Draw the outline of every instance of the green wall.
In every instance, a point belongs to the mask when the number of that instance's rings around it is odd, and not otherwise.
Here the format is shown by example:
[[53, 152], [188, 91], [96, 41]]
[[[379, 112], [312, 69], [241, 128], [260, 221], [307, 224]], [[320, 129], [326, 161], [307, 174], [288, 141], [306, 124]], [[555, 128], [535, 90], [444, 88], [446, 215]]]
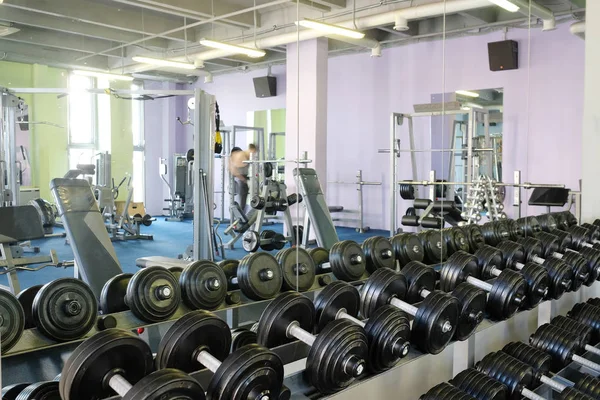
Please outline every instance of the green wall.
[[[111, 121], [111, 143], [112, 175], [117, 185], [123, 178], [132, 176], [133, 170], [133, 144], [132, 121], [132, 106], [131, 101], [119, 99], [111, 97], [110, 105]], [[130, 82], [116, 82], [111, 82], [111, 88], [116, 89], [130, 89], [131, 85]], [[126, 200], [127, 194], [126, 185], [126, 181], [119, 192], [118, 200]]]
[[[285, 132], [286, 126], [286, 109], [276, 109], [272, 110], [264, 110], [248, 112], [247, 117], [247, 122], [249, 126], [258, 127], [262, 127], [265, 131], [265, 146], [268, 146], [268, 136], [270, 132]], [[281, 158], [285, 157], [285, 141], [283, 137], [279, 136], [278, 135], [276, 145], [276, 158]]]

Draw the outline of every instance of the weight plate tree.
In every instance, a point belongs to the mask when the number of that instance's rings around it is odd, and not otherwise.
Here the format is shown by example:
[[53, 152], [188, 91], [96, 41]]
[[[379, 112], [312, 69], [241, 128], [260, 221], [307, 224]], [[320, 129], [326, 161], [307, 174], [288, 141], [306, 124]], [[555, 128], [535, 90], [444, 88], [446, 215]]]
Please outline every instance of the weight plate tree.
[[427, 296], [421, 304], [417, 307], [403, 301], [407, 292], [407, 283], [404, 276], [388, 269], [379, 269], [373, 273], [365, 283], [361, 292], [361, 314], [368, 319], [380, 307], [390, 304], [402, 310], [414, 318], [411, 333], [411, 341], [423, 352], [434, 354], [441, 352], [449, 344], [457, 329], [460, 306], [457, 299], [445, 293], [436, 291]]
[[179, 278], [179, 285], [181, 289], [181, 297], [185, 304], [192, 309], [198, 309], [213, 310], [219, 307], [223, 302], [227, 294], [227, 279], [224, 270], [213, 262], [208, 260], [198, 260], [187, 265], [184, 269]]
[[34, 299], [32, 309], [32, 317], [35, 325], [42, 334], [57, 341], [68, 341], [80, 338], [90, 331], [96, 322], [98, 307], [96, 299], [90, 287], [82, 281], [72, 278], [61, 278], [46, 284], [39, 290]]
[[278, 262], [271, 254], [262, 252], [247, 255], [240, 261], [237, 270], [237, 283], [242, 291], [249, 299], [256, 300], [264, 300], [272, 298], [280, 292], [283, 282], [283, 275]]
[[495, 279], [490, 282], [485, 282], [478, 278], [481, 276], [481, 270], [476, 257], [461, 251], [458, 251], [449, 258], [447, 262], [443, 263], [440, 273], [440, 287], [442, 291], [449, 292], [453, 291], [460, 283], [467, 282], [487, 292], [488, 292], [487, 307], [487, 312], [493, 319], [502, 320], [509, 318], [516, 313], [525, 299], [526, 282], [520, 274], [510, 270], [505, 270]]
[[[465, 340], [475, 331], [478, 325], [482, 322], [484, 317], [487, 297], [484, 291], [468, 284], [463, 285], [461, 284], [450, 294], [458, 300], [460, 307], [460, 311], [458, 323], [455, 335], [456, 340]], [[408, 263], [401, 273], [406, 278], [408, 287], [405, 301], [411, 304], [420, 302], [435, 290], [437, 273], [434, 269], [416, 261]]]
[[206, 368], [214, 373], [207, 388], [206, 399], [211, 400], [227, 399], [234, 400], [261, 400], [278, 399], [283, 385], [283, 364], [280, 358], [269, 350], [256, 344], [245, 345], [229, 355], [232, 341], [231, 331], [226, 323], [215, 315], [207, 311], [197, 310], [184, 315], [168, 331], [159, 345], [156, 357], [157, 369], [174, 368], [187, 372], [191, 372]]
[[277, 253], [275, 257], [278, 262], [282, 272], [283, 278], [283, 290], [296, 290], [302, 292], [309, 290], [314, 283], [316, 274], [316, 267], [314, 261], [306, 250], [298, 247], [281, 250]]
[[158, 400], [162, 399], [205, 400], [204, 390], [197, 381], [181, 371], [170, 369], [153, 372], [153, 356], [149, 345], [141, 339], [126, 331], [117, 329], [109, 329], [92, 336], [76, 348], [64, 365], [59, 382], [59, 389], [62, 400], [95, 400], [111, 397], [116, 393], [124, 400]]
[[305, 372], [308, 382], [323, 394], [331, 394], [348, 386], [365, 371], [365, 361], [368, 356], [368, 343], [366, 335], [363, 329], [354, 323], [343, 319], [333, 321], [329, 324], [316, 336], [311, 333], [315, 324], [316, 310], [311, 300], [297, 292], [284, 292], [272, 301], [264, 310], [259, 321], [257, 331], [258, 343], [270, 348], [285, 344], [295, 339], [300, 340], [310, 346]]
[[328, 324], [337, 319], [346, 319], [362, 327], [367, 335], [369, 346], [369, 358], [367, 364], [369, 370], [375, 373], [382, 372], [392, 367], [402, 358], [408, 354], [410, 345], [409, 341], [410, 331], [410, 326], [408, 318], [403, 312], [392, 306], [384, 306], [375, 311], [367, 321], [362, 321], [358, 319], [360, 304], [360, 294], [354, 286], [342, 281], [336, 281], [326, 286], [317, 297], [314, 303], [316, 311], [317, 327], [317, 332], [322, 331]]
[[19, 340], [24, 330], [25, 320], [25, 314], [21, 305], [15, 296], [9, 291], [4, 289], [0, 289], [0, 335], [2, 352], [5, 352], [13, 347]]

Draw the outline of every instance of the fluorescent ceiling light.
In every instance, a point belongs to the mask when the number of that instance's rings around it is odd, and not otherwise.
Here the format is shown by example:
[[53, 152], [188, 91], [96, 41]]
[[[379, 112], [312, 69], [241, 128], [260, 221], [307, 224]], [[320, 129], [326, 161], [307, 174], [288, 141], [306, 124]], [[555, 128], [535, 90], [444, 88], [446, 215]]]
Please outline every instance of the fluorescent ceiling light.
[[225, 43], [206, 39], [200, 40], [200, 44], [209, 47], [223, 50], [230, 51], [235, 53], [244, 54], [252, 58], [259, 58], [265, 56], [266, 52], [260, 49], [252, 48]]
[[294, 22], [300, 26], [324, 32], [328, 34], [343, 36], [355, 39], [361, 39], [365, 37], [365, 34], [361, 32], [336, 25], [329, 24], [322, 22], [310, 19], [305, 19]]
[[459, 95], [468, 96], [466, 97], [478, 98], [480, 95], [478, 93], [470, 91], [464, 90], [457, 90], [455, 93]]
[[[20, 31], [20, 29], [15, 27], [9, 26], [0, 26], [0, 37], [2, 37], [10, 35], [19, 31]], [[1, 5], [1, 0], [0, 3]]]
[[519, 6], [515, 4], [508, 0], [488, 0], [492, 3], [510, 12], [516, 12], [519, 10]]
[[168, 67], [182, 69], [193, 70], [197, 68], [192, 64], [172, 61], [161, 59], [152, 58], [139, 56], [135, 56], [131, 59], [136, 62], [163, 67]]
[[114, 74], [82, 70], [75, 70], [72, 72], [76, 75], [86, 76], [99, 78], [103, 78], [109, 80], [134, 81], [134, 78], [130, 76]]

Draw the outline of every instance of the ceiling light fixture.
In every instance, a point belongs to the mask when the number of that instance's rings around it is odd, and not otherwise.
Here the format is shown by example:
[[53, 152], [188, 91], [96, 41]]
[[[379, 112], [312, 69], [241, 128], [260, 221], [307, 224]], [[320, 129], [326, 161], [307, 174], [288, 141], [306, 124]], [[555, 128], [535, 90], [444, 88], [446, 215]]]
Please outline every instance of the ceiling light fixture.
[[520, 8], [519, 6], [515, 4], [508, 0], [488, 0], [492, 3], [510, 12], [517, 12]]
[[167, 67], [180, 69], [193, 70], [197, 68], [192, 64], [172, 61], [161, 59], [152, 58], [140, 56], [135, 56], [131, 58], [133, 61], [146, 64], [163, 67]]
[[477, 98], [480, 96], [478, 93], [470, 91], [464, 90], [458, 90], [454, 92], [456, 93], [456, 94], [468, 97]]
[[98, 72], [94, 71], [78, 70], [73, 70], [73, 74], [77, 75], [93, 77], [99, 78], [103, 78], [109, 80], [134, 81], [134, 78], [130, 76]]
[[365, 36], [365, 34], [356, 30], [346, 28], [338, 25], [334, 25], [306, 18], [302, 20], [294, 22], [298, 25], [303, 27], [320, 31], [329, 34], [342, 36], [351, 38], [356, 39], [363, 39]]
[[251, 58], [258, 58], [263, 57], [267, 54], [265, 51], [258, 49], [235, 45], [212, 40], [206, 39], [200, 40], [200, 44], [209, 47], [223, 50], [230, 51], [234, 53], [244, 54]]

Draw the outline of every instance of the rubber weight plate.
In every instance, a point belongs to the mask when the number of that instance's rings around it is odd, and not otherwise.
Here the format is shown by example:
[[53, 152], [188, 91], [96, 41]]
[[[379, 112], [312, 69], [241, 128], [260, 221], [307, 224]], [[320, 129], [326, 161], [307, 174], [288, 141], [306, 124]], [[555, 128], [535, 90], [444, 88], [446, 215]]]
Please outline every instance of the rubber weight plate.
[[15, 384], [7, 386], [3, 388], [2, 389], [0, 393], [0, 398], [3, 400], [15, 400], [19, 393], [28, 386], [31, 384], [29, 383], [17, 383], [19, 384]]
[[349, 281], [355, 281], [361, 278], [365, 272], [366, 268], [366, 257], [361, 247], [355, 242], [347, 240], [338, 242], [331, 247], [329, 257], [331, 269], [335, 277], [340, 280]]
[[417, 235], [409, 233], [401, 233], [394, 236], [391, 240], [392, 247], [395, 254], [395, 258], [399, 261], [401, 267], [407, 264], [411, 261], [423, 261], [424, 257], [424, 250], [420, 240]]
[[238, 268], [238, 283], [242, 291], [249, 299], [256, 300], [263, 300], [272, 298], [281, 290], [283, 282], [283, 275], [280, 267], [275, 257], [267, 253], [254, 253], [244, 257], [240, 262]]
[[578, 254], [573, 252], [567, 252], [561, 260], [567, 264], [572, 268], [574, 276], [574, 280], [570, 291], [577, 291], [582, 285], [591, 286], [595, 281], [593, 274], [590, 271], [588, 263], [585, 259]]
[[538, 215], [536, 218], [539, 224], [542, 231], [550, 233], [555, 230], [557, 229], [557, 223], [555, 219], [552, 215], [548, 214], [541, 214], [543, 215]]
[[550, 279], [550, 292], [547, 294], [552, 298], [556, 300], [560, 299], [565, 292], [570, 290], [574, 280], [573, 269], [562, 261], [556, 258], [547, 258], [544, 262], [543, 266], [548, 272], [548, 276]]
[[470, 252], [470, 247], [469, 242], [465, 233], [463, 229], [459, 227], [448, 228], [450, 229], [451, 239], [448, 243], [448, 249], [449, 255], [457, 251], [461, 250], [466, 252]]
[[367, 239], [363, 244], [362, 248], [366, 258], [366, 267], [369, 272], [372, 272], [377, 269], [384, 268], [395, 269], [395, 263], [394, 252], [390, 241], [383, 237], [379, 236], [374, 236]]
[[[259, 240], [260, 248], [265, 251], [271, 251], [276, 249], [278, 245], [273, 242], [277, 239], [277, 235], [278, 235], [275, 231], [269, 230], [263, 230], [260, 234], [259, 236]], [[263, 241], [267, 242], [263, 244]], [[281, 248], [283, 247], [282, 245]]]
[[566, 387], [557, 397], [557, 399], [564, 400], [594, 400], [594, 398], [583, 393], [572, 387]]
[[22, 307], [25, 314], [25, 329], [30, 329], [35, 327], [32, 315], [32, 311], [33, 303], [35, 297], [43, 285], [36, 285], [23, 290], [17, 295], [17, 298]]
[[464, 391], [476, 399], [497, 400], [505, 400], [509, 394], [506, 386], [496, 380], [489, 377], [473, 368], [469, 368], [459, 373], [451, 380], [449, 382], [456, 387]]
[[401, 273], [406, 279], [408, 287], [406, 295], [404, 299], [407, 303], [413, 304], [422, 301], [422, 297], [420, 293], [423, 289], [425, 289], [431, 292], [435, 289], [437, 275], [434, 269], [419, 262], [415, 262], [413, 261], [406, 265], [403, 269]]
[[520, 393], [523, 387], [531, 388], [533, 380], [534, 373], [532, 368], [524, 363], [505, 353], [502, 352], [488, 353], [480, 362], [476, 364], [476, 368], [481, 372], [507, 386], [510, 394], [508, 398], [512, 400], [520, 400], [522, 397]]
[[[590, 272], [590, 279], [598, 280], [600, 277], [600, 252], [595, 248], [584, 247], [580, 250], [579, 254], [587, 260]], [[598, 247], [598, 244], [593, 245]]]
[[583, 375], [575, 384], [574, 388], [588, 395], [592, 396], [597, 399], [600, 398], [600, 379], [593, 377], [589, 375]]
[[460, 307], [457, 299], [446, 293], [435, 291], [426, 297], [418, 307], [417, 312], [414, 317], [411, 337], [413, 342], [421, 351], [432, 354], [437, 354], [444, 350], [453, 338], [458, 325], [459, 311]]
[[206, 260], [199, 260], [188, 264], [180, 276], [179, 283], [181, 290], [181, 297], [185, 304], [192, 309], [214, 310], [222, 304], [227, 294], [227, 278], [222, 268], [212, 261]]
[[309, 290], [315, 282], [316, 268], [313, 260], [309, 254], [304, 248], [297, 247], [281, 250], [276, 257], [279, 262], [283, 276], [283, 290], [296, 290], [302, 292]]
[[324, 264], [329, 262], [329, 252], [327, 249], [320, 247], [308, 249], [308, 253], [312, 259], [315, 265], [316, 269], [316, 274], [322, 274], [332, 272], [328, 265], [327, 268], [322, 267]]
[[471, 224], [462, 227], [470, 247], [470, 251], [468, 252], [474, 253], [478, 249], [485, 244], [485, 239], [481, 230], [480, 226], [475, 224]]
[[175, 277], [179, 282], [179, 277], [181, 276], [181, 272], [182, 274], [184, 268], [182, 267], [176, 266], [174, 266], [167, 268], [169, 272], [171, 272]]
[[550, 369], [551, 371], [552, 358], [549, 354], [525, 343], [521, 342], [511, 342], [504, 346], [502, 350], [505, 353], [532, 367], [532, 368], [535, 373], [534, 378], [536, 387], [540, 383], [539, 378], [542, 375], [549, 375]]
[[581, 337], [584, 344], [596, 344], [592, 342], [593, 331], [591, 327], [579, 322], [574, 319], [561, 315], [560, 315], [553, 318], [550, 323], [551, 325], [556, 326], [562, 329], [575, 333]]
[[508, 219], [503, 221], [508, 230], [509, 234], [509, 239], [515, 241], [523, 237], [524, 237], [524, 231], [522, 227], [519, 223], [514, 220], [510, 219]]
[[258, 323], [257, 332], [257, 338], [258, 344], [271, 348], [279, 346], [290, 342], [294, 340], [287, 337], [286, 335], [289, 324], [295, 321], [298, 323], [299, 327], [311, 333], [315, 324], [316, 310], [312, 301], [298, 292], [289, 291], [281, 294], [268, 304], [262, 314]]
[[526, 291], [527, 295], [525, 301], [520, 309], [531, 309], [535, 307], [550, 295], [550, 278], [546, 269], [539, 265], [534, 263], [526, 263], [524, 267], [519, 271], [527, 283], [527, 287]]
[[19, 340], [24, 330], [25, 318], [25, 314], [21, 305], [15, 296], [10, 292], [8, 290], [0, 289], [0, 335], [2, 352], [5, 352], [12, 348]]
[[243, 234], [242, 239], [242, 246], [246, 252], [254, 252], [258, 250], [260, 246], [260, 238], [257, 232], [249, 230]]
[[505, 268], [506, 264], [503, 260], [503, 253], [496, 248], [486, 245], [476, 251], [474, 255], [477, 259], [478, 264], [480, 269], [480, 275], [482, 280], [486, 280], [493, 279], [492, 271], [495, 269], [502, 270]]
[[440, 273], [440, 289], [445, 292], [451, 292], [461, 283], [465, 281], [470, 276], [476, 278], [480, 278], [480, 271], [476, 257], [467, 253], [459, 251], [450, 256], [449, 258], [442, 266]]
[[360, 303], [360, 295], [358, 291], [354, 286], [342, 281], [335, 281], [326, 286], [317, 297], [314, 302], [316, 313], [316, 332], [320, 332], [323, 328], [331, 322], [337, 319], [338, 312], [342, 310], [353, 317], [358, 318]]
[[132, 276], [127, 287], [126, 296], [126, 302], [134, 315], [140, 319], [147, 322], [159, 322], [170, 318], [177, 310], [181, 301], [181, 292], [179, 284], [172, 273], [163, 267], [153, 266], [140, 270]]
[[124, 273], [115, 276], [107, 281], [103, 287], [100, 296], [100, 308], [104, 314], [110, 314], [125, 311], [129, 309], [125, 301], [127, 291], [127, 287], [133, 274], [128, 273]]
[[341, 319], [331, 322], [316, 338], [309, 351], [306, 365], [305, 374], [310, 384], [323, 394], [330, 394], [338, 391], [350, 385], [365, 369], [364, 363], [368, 356], [368, 342], [364, 329], [350, 321]]
[[437, 263], [441, 262], [445, 260], [447, 256], [447, 246], [442, 234], [440, 230], [426, 230], [428, 231], [423, 231], [418, 234], [418, 238], [419, 237], [423, 246], [425, 255], [424, 260], [428, 263]]
[[455, 333], [455, 339], [463, 341], [470, 337], [484, 318], [487, 300], [487, 296], [486, 292], [468, 283], [465, 282], [458, 285], [450, 294], [458, 300], [460, 307], [458, 326]]
[[219, 265], [223, 270], [225, 274], [228, 286], [228, 290], [235, 290], [239, 289], [237, 282], [233, 284], [232, 279], [237, 277], [237, 272], [239, 261], [237, 260], [231, 260], [227, 259], [229, 260], [224, 260], [219, 263]]
[[166, 399], [189, 400], [205, 400], [205, 395], [204, 390], [197, 380], [178, 370], [172, 369], [166, 369], [154, 372], [143, 378], [135, 385], [123, 396], [123, 400], [161, 400]]
[[492, 281], [492, 288], [488, 295], [487, 310], [492, 319], [501, 320], [509, 318], [516, 313], [526, 298], [526, 283], [523, 277], [517, 272], [510, 270], [504, 270], [501, 275]]
[[380, 307], [389, 304], [392, 298], [404, 299], [407, 291], [407, 283], [404, 276], [388, 269], [379, 269], [374, 272], [365, 283], [361, 291], [361, 313], [363, 317], [368, 318]]
[[58, 341], [68, 341], [80, 338], [90, 331], [96, 322], [98, 305], [94, 294], [88, 285], [81, 281], [73, 278], [60, 278], [43, 286], [35, 297], [32, 308], [32, 316], [37, 329], [45, 336]]
[[581, 323], [591, 327], [593, 329], [592, 334], [592, 343], [597, 343], [600, 339], [600, 308], [588, 303], [579, 303], [574, 306], [567, 316], [576, 320]]
[[248, 329], [242, 328], [236, 328], [231, 331], [232, 342], [231, 347], [231, 351], [233, 352], [244, 346], [257, 343], [257, 337], [256, 333]]
[[14, 400], [61, 400], [59, 392], [59, 383], [55, 381], [49, 381], [45, 382], [38, 382], [30, 385], [23, 389]]
[[442, 382], [432, 388], [427, 392], [420, 397], [419, 400], [475, 400], [475, 398], [470, 395], [446, 382]]
[[382, 372], [394, 366], [402, 358], [408, 355], [410, 347], [410, 325], [408, 317], [405, 313], [393, 306], [388, 305], [379, 308], [371, 315], [364, 328], [367, 335], [369, 346], [369, 356], [367, 365], [369, 370], [374, 373]]
[[207, 311], [197, 310], [186, 314], [174, 323], [160, 342], [156, 356], [156, 365], [158, 369], [173, 368], [189, 373], [200, 370], [204, 367], [193, 357], [200, 349], [205, 350], [222, 362], [229, 354], [232, 341], [231, 332], [228, 325], [215, 315]]
[[64, 364], [59, 384], [59, 389], [62, 400], [92, 400], [108, 398], [114, 395], [113, 390], [105, 384], [104, 377], [116, 369], [130, 384], [134, 385], [153, 370], [154, 366], [152, 351], [147, 343], [143, 340], [126, 331], [118, 329], [110, 329], [96, 334], [79, 345]]

